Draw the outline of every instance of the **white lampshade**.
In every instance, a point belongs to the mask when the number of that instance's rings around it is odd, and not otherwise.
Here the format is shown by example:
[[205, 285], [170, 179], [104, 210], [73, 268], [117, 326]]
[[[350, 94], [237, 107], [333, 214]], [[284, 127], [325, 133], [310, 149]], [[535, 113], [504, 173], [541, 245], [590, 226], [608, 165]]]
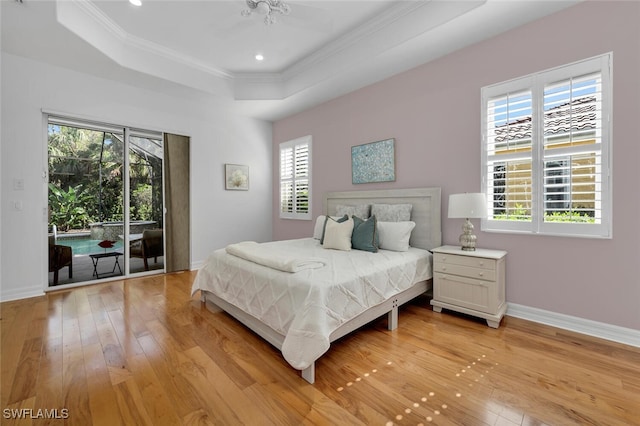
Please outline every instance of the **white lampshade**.
[[485, 193], [464, 193], [462, 194], [451, 194], [449, 198], [448, 215], [449, 218], [482, 218], [486, 217], [487, 211]]

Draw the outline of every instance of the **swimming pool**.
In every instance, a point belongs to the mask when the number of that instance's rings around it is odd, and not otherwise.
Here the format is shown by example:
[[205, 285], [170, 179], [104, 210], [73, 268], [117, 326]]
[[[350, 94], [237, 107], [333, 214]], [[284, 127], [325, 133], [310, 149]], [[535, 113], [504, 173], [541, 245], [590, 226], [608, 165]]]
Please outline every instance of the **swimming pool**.
[[[72, 252], [74, 256], [81, 255], [87, 255], [97, 253], [104, 253], [106, 250], [98, 245], [102, 240], [96, 240], [87, 238], [83, 239], [71, 239], [57, 238], [56, 244], [68, 246], [72, 247]], [[115, 241], [113, 248], [106, 249], [107, 252], [114, 251], [118, 251], [122, 252], [123, 248], [123, 241]]]

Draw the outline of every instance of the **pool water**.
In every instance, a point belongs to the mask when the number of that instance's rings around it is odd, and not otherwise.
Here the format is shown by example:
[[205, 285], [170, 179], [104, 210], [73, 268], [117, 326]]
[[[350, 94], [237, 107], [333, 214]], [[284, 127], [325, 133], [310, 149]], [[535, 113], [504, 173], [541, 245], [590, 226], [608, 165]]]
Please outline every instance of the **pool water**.
[[[72, 247], [72, 252], [74, 256], [79, 255], [87, 255], [97, 253], [104, 253], [105, 249], [98, 245], [102, 240], [84, 239], [65, 239], [57, 238], [56, 244], [68, 246]], [[107, 252], [116, 251], [122, 252], [123, 248], [123, 241], [118, 241], [114, 243], [114, 247], [106, 249]]]

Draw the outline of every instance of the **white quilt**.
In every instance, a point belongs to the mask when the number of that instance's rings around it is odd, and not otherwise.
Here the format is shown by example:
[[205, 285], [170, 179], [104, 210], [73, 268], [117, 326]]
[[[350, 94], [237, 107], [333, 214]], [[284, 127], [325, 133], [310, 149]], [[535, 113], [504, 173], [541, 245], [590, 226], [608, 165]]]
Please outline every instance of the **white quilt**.
[[210, 255], [204, 267], [199, 270], [192, 288], [192, 296], [199, 290], [209, 291], [246, 312], [284, 336], [282, 351], [284, 357], [295, 369], [304, 370], [329, 349], [331, 333], [343, 324], [369, 308], [377, 305], [417, 283], [432, 277], [431, 254], [426, 250], [410, 248], [408, 252], [395, 252], [384, 250], [374, 253], [356, 250], [342, 251], [325, 249], [313, 238], [300, 239], [260, 244], [279, 253], [289, 251], [301, 257], [323, 259], [328, 265], [315, 269], [306, 269], [295, 273], [285, 272], [252, 262], [228, 253], [225, 249], [218, 250]]
[[271, 268], [293, 273], [306, 269], [313, 269], [322, 267], [326, 265], [326, 261], [322, 258], [302, 256], [298, 253], [287, 250], [277, 250], [271, 245], [262, 244], [252, 241], [247, 241], [227, 246], [225, 250], [230, 254]]

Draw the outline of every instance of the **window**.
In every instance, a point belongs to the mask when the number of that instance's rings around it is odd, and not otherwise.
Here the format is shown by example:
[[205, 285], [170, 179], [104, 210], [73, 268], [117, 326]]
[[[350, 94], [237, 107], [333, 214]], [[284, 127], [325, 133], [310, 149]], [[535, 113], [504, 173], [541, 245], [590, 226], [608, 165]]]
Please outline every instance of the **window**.
[[482, 131], [483, 141], [482, 160], [483, 172], [482, 187], [487, 196], [488, 215], [482, 222], [482, 229], [488, 231], [504, 231], [611, 238], [610, 132], [611, 112], [611, 53], [598, 57], [482, 88]]
[[312, 139], [310, 135], [290, 141], [286, 142], [280, 144], [280, 218], [293, 219], [311, 219], [311, 151]]

